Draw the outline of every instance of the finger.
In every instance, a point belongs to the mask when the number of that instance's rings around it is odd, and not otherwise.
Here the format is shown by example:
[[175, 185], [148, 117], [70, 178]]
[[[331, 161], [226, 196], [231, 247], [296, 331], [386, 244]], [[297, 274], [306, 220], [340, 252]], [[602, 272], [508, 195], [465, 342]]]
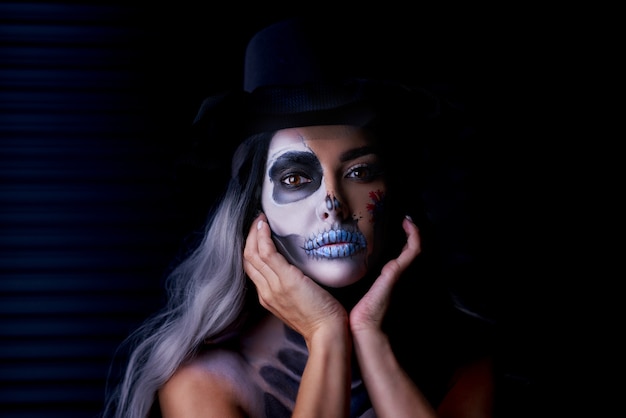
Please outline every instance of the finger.
[[268, 280], [274, 275], [271, 269], [263, 259], [259, 251], [259, 241], [263, 239], [262, 236], [264, 227], [267, 231], [264, 233], [269, 234], [269, 228], [264, 214], [260, 214], [252, 223], [248, 236], [247, 235], [244, 251], [244, 269], [258, 288], [261, 285], [266, 286]]
[[257, 248], [260, 258], [266, 263], [270, 263], [278, 253], [275, 245], [271, 237], [271, 230], [265, 218], [260, 218], [256, 223], [256, 228]]
[[403, 272], [421, 251], [421, 242], [418, 229], [411, 219], [407, 217], [403, 221], [402, 225], [407, 237], [407, 240], [398, 257], [387, 262], [381, 270], [380, 276], [374, 283], [372, 287], [374, 292], [382, 292], [378, 295], [382, 296], [391, 292], [391, 288]]
[[244, 259], [251, 260], [255, 257], [258, 252], [257, 238], [258, 230], [258, 222], [266, 219], [264, 214], [260, 213], [253, 221], [251, 225], [247, 236], [245, 241], [244, 252]]
[[265, 286], [271, 290], [273, 288], [277, 289], [281, 286], [280, 273], [285, 274], [289, 271], [291, 266], [283, 256], [278, 252], [272, 239], [270, 227], [264, 216], [256, 219], [252, 226], [248, 239], [252, 240], [248, 249], [248, 256], [244, 257], [256, 271], [255, 280], [263, 278]]
[[418, 228], [412, 220], [407, 216], [403, 221], [402, 226], [407, 236], [407, 240], [400, 254], [396, 259], [400, 269], [405, 270], [408, 266], [421, 251], [421, 241]]

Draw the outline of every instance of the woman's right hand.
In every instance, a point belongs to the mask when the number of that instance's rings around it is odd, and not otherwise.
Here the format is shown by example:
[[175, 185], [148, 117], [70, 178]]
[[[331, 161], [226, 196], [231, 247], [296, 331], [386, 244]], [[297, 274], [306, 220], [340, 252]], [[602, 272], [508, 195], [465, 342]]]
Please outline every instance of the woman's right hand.
[[260, 214], [253, 222], [246, 240], [244, 251], [244, 269], [256, 287], [260, 304], [304, 337], [308, 343], [315, 331], [326, 325], [338, 325], [345, 326], [348, 321], [346, 312], [342, 305], [329, 293], [308, 277], [299, 269], [290, 263], [278, 252], [272, 239], [270, 229], [264, 214]]
[[260, 304], [290, 327], [303, 336], [309, 352], [307, 362], [303, 372], [292, 417], [308, 416], [341, 417], [348, 415], [350, 401], [350, 355], [352, 346], [349, 329], [348, 314], [341, 304], [329, 293], [296, 267], [288, 262], [277, 250], [271, 237], [271, 233], [266, 216], [262, 214], [253, 221], [244, 250], [244, 269], [255, 285], [257, 290]]

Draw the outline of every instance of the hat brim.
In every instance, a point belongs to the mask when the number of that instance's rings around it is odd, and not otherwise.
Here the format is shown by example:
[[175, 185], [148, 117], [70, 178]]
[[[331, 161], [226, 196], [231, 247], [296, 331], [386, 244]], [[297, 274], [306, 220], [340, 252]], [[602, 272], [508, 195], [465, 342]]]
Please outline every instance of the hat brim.
[[233, 92], [206, 99], [200, 109], [194, 122], [194, 126], [203, 136], [216, 134], [223, 139], [239, 142], [247, 137], [258, 133], [302, 126], [329, 125], [344, 124], [358, 126], [366, 126], [376, 119], [385, 116], [396, 115], [392, 119], [397, 121], [400, 114], [416, 121], [423, 118], [430, 118], [436, 114], [439, 108], [438, 101], [431, 95], [420, 89], [410, 88], [399, 84], [365, 79], [352, 79], [334, 84], [323, 84], [319, 83], [293, 86], [269, 86], [257, 89], [252, 92]]
[[336, 83], [313, 83], [289, 86], [265, 86], [252, 92], [232, 91], [209, 97], [204, 100], [191, 128], [192, 147], [180, 160], [178, 165], [182, 168], [209, 175], [230, 172], [232, 159], [238, 147], [248, 138], [261, 133], [269, 133], [288, 128], [325, 125], [349, 125], [367, 128], [377, 135], [384, 136], [386, 143], [397, 142], [397, 149], [405, 149], [407, 142], [412, 148], [418, 135], [413, 135], [408, 140], [406, 133], [416, 131], [432, 122], [440, 113], [440, 101], [426, 90], [386, 81], [366, 79], [347, 79]]

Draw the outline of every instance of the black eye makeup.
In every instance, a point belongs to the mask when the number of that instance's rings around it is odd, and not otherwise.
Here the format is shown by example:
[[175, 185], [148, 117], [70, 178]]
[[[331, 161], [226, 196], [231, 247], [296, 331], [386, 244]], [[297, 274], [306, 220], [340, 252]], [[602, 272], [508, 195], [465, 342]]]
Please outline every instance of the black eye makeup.
[[321, 164], [314, 154], [307, 152], [297, 152], [288, 152], [278, 157], [271, 166], [268, 173], [270, 179], [274, 186], [273, 193], [273, 199], [279, 204], [291, 203], [305, 198], [315, 192], [321, 185], [323, 174]]

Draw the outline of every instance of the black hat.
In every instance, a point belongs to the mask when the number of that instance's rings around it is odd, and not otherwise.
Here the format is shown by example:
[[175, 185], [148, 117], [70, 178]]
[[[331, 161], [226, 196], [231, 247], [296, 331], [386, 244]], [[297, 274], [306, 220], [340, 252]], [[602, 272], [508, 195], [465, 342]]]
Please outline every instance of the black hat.
[[383, 121], [388, 124], [402, 121], [414, 124], [420, 120], [431, 118], [439, 112], [439, 102], [424, 90], [376, 76], [376, 59], [360, 33], [351, 30], [351, 26], [339, 21], [301, 18], [292, 18], [277, 22], [261, 30], [250, 39], [245, 52], [243, 85], [241, 89], [208, 97], [203, 102], [193, 124], [194, 152], [196, 159], [199, 154], [212, 156], [201, 163], [211, 169], [225, 164], [236, 147], [246, 138], [254, 134], [299, 126], [342, 124], [364, 126]]

